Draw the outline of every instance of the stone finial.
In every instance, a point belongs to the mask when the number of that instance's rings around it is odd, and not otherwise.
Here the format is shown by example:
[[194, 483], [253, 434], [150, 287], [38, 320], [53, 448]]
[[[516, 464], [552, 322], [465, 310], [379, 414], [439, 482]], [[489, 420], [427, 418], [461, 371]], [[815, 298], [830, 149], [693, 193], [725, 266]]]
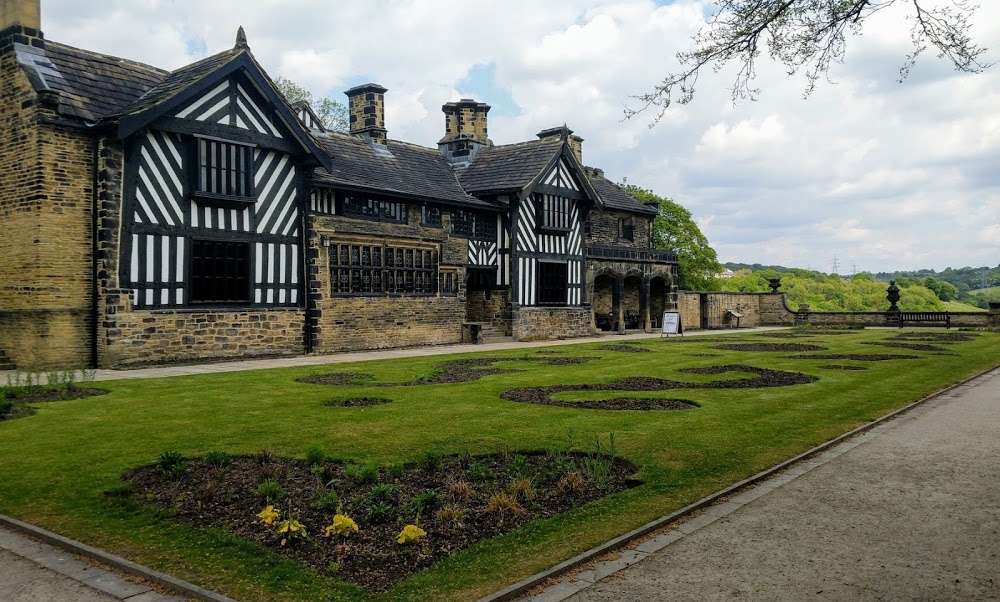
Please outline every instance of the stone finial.
[[235, 48], [249, 49], [247, 38], [243, 27], [239, 26], [237, 33], [236, 38]]

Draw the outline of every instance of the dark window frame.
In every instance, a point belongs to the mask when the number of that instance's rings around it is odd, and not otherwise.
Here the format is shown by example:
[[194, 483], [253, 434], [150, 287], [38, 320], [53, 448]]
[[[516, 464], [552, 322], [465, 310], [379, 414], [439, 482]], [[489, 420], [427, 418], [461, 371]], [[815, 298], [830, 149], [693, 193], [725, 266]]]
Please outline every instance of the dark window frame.
[[421, 207], [421, 225], [426, 227], [441, 228], [443, 227], [443, 212], [440, 206], [429, 204], [423, 204]]
[[382, 242], [334, 241], [329, 248], [330, 291], [332, 296], [434, 296], [438, 291], [439, 249], [390, 241]]
[[536, 303], [540, 306], [568, 306], [568, 282], [568, 262], [560, 262], [538, 261], [536, 295]]
[[255, 203], [257, 196], [255, 182], [254, 145], [223, 139], [194, 135], [193, 159], [195, 168], [192, 172], [191, 190], [194, 197], [207, 200], [240, 204]]
[[337, 202], [337, 209], [339, 214], [345, 217], [375, 221], [404, 224], [408, 223], [408, 206], [405, 201], [395, 200], [373, 196], [351, 195], [338, 195]]
[[619, 218], [618, 223], [618, 237], [620, 240], [635, 241], [635, 228], [633, 220], [630, 216], [629, 218]]
[[497, 241], [497, 218], [495, 214], [480, 211], [461, 209], [452, 209], [451, 214], [451, 225], [450, 234], [471, 239], [492, 242]]
[[249, 305], [251, 301], [250, 292], [251, 286], [251, 242], [204, 239], [192, 239], [190, 260], [188, 268], [190, 287], [188, 304], [193, 306], [202, 305], [218, 306], [223, 305]]
[[540, 231], [560, 233], [568, 233], [571, 228], [571, 212], [573, 200], [568, 198], [554, 195], [542, 194], [538, 200], [537, 205], [538, 213], [540, 217], [538, 225]]

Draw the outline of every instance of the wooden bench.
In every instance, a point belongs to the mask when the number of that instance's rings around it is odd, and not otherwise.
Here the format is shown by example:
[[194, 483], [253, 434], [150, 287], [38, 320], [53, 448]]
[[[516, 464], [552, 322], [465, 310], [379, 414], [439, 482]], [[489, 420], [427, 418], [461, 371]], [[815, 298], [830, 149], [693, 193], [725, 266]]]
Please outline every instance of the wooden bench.
[[898, 312], [898, 319], [899, 327], [903, 328], [906, 323], [932, 323], [941, 324], [950, 329], [950, 314], [947, 312]]

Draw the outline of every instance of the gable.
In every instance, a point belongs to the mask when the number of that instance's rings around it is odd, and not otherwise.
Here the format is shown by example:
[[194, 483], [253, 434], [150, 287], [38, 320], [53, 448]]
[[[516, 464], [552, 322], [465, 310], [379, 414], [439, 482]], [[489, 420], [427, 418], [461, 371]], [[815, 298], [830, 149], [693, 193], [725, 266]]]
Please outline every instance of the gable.
[[268, 77], [247, 51], [237, 48], [232, 51], [213, 56], [173, 72], [128, 108], [118, 121], [118, 138], [125, 139], [150, 125], [184, 134], [199, 134], [227, 138], [225, 132], [212, 131], [216, 128], [229, 128], [236, 135], [241, 129], [247, 136], [234, 136], [240, 141], [261, 144], [295, 154], [304, 151], [312, 164], [330, 168], [330, 159], [273, 86]]
[[277, 120], [266, 102], [256, 94], [249, 91], [240, 77], [233, 77], [221, 82], [176, 111], [174, 117], [216, 124], [232, 126], [259, 134], [283, 139], [288, 136], [285, 128], [276, 125]]
[[573, 174], [571, 168], [567, 163], [565, 158], [560, 157], [559, 161], [539, 180], [541, 184], [548, 186], [570, 190], [577, 192], [581, 192], [581, 187], [577, 180]]

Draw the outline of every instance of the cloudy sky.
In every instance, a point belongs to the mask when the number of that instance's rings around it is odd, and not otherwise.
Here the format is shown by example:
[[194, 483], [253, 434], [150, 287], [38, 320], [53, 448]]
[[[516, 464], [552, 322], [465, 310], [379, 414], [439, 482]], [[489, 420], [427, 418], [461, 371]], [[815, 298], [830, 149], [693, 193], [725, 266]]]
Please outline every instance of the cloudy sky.
[[[808, 100], [803, 100], [804, 78], [786, 76], [782, 67], [761, 63], [758, 101], [733, 104], [730, 98], [732, 72], [702, 73], [694, 103], [672, 107], [657, 127], [649, 128], [652, 114], [623, 121], [623, 108], [676, 67], [675, 52], [688, 47], [710, 2], [692, 0], [657, 2], [645, 0], [367, 0], [354, 2], [310, 0], [42, 0], [42, 28], [48, 39], [172, 69], [233, 46], [237, 26], [244, 25], [253, 53], [272, 76], [286, 76], [318, 94], [345, 100], [342, 91], [369, 80], [386, 86], [386, 121], [390, 137], [431, 146], [444, 134], [443, 102], [468, 97], [491, 104], [488, 131], [497, 145], [530, 139], [541, 129], [566, 124], [584, 139], [584, 163], [603, 168], [610, 179], [638, 184], [677, 201], [690, 209], [722, 260], [832, 270], [835, 256], [842, 272], [1000, 265], [1000, 65], [983, 75], [957, 74], [928, 50], [903, 84], [895, 81], [910, 44], [905, 10], [888, 10], [866, 23], [862, 37], [849, 40], [846, 59]], [[972, 32], [1000, 60], [1000, 1], [986, 1]]]

